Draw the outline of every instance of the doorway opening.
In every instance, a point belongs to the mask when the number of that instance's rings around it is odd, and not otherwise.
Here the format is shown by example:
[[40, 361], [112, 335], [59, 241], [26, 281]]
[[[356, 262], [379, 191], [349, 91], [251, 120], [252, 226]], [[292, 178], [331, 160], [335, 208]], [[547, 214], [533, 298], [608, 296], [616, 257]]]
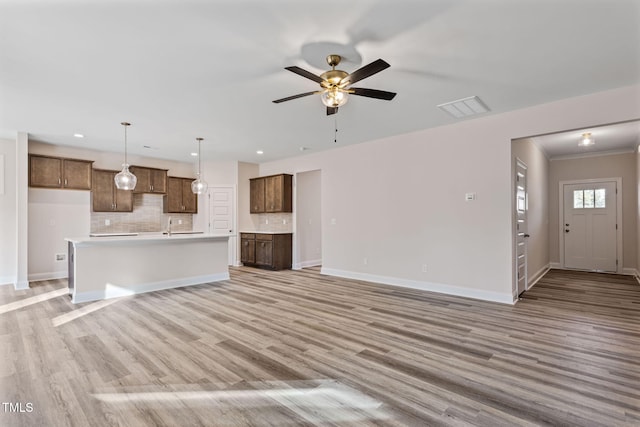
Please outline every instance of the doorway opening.
[[294, 243], [294, 269], [322, 266], [322, 239], [321, 216], [321, 170], [313, 170], [296, 174], [296, 205], [295, 209], [296, 213], [296, 229]]

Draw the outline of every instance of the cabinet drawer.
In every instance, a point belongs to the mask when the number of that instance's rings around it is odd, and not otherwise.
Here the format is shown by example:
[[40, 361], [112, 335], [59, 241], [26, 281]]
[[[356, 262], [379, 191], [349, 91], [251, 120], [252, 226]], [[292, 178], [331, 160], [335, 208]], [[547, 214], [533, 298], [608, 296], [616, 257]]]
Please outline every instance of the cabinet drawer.
[[251, 233], [240, 233], [241, 235], [241, 239], [255, 239], [255, 234]]
[[273, 239], [273, 235], [269, 234], [256, 234], [256, 240], [268, 241], [272, 241]]

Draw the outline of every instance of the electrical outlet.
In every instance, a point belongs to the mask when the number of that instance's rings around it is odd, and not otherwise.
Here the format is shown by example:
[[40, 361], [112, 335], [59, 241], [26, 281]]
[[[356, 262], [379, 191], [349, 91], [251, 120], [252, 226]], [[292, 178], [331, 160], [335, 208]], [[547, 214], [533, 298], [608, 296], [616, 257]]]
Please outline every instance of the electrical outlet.
[[112, 222], [108, 219], [105, 219], [105, 226], [109, 226], [111, 223]]
[[425, 273], [427, 272], [427, 264], [422, 264], [422, 272]]
[[178, 221], [179, 226], [180, 224], [181, 226], [183, 222], [180, 218]]
[[265, 224], [268, 225], [269, 224], [269, 220], [267, 219], [265, 219]]
[[55, 256], [55, 260], [58, 261], [65, 261], [66, 259], [66, 254], [62, 253], [63, 254], [56, 254]]

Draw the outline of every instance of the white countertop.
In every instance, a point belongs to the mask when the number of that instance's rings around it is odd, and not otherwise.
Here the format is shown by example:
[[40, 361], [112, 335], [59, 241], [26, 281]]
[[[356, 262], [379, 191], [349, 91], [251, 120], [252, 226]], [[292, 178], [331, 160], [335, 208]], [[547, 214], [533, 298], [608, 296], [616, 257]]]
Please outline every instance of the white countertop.
[[225, 235], [194, 232], [175, 232], [170, 235], [159, 232], [146, 232], [142, 233], [102, 233], [94, 236], [72, 237], [65, 238], [65, 240], [74, 244], [74, 245], [85, 244], [120, 243], [124, 243], [129, 242], [133, 243], [138, 242], [166, 242], [186, 240], [211, 239], [227, 239], [233, 235]]
[[240, 231], [240, 233], [251, 234], [273, 234], [271, 235], [280, 234], [293, 234], [293, 232], [291, 231]]

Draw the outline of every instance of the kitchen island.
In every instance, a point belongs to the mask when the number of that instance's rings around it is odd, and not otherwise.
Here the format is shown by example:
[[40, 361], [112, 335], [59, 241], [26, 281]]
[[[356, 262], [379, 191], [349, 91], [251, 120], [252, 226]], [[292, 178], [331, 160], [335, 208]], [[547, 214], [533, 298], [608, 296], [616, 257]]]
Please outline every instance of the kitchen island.
[[121, 235], [104, 235], [64, 239], [68, 242], [69, 280], [69, 291], [73, 303], [92, 301], [172, 288], [201, 284], [229, 279], [228, 262], [228, 235], [223, 236], [201, 233], [177, 233], [173, 234], [151, 233], [129, 234], [125, 233]]

